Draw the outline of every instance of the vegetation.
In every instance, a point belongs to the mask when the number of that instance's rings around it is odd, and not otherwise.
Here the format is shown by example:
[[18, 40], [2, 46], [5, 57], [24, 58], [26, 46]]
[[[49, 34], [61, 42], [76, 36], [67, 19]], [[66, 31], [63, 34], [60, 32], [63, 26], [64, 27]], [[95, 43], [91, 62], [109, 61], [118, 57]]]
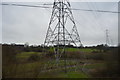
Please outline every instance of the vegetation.
[[[119, 69], [119, 59], [118, 48], [113, 48], [105, 50], [104, 47], [102, 50], [97, 47], [87, 48], [66, 48], [66, 57], [64, 54], [62, 55], [60, 60], [59, 61], [59, 65], [58, 63], [55, 59], [54, 52], [53, 54], [52, 48], [46, 48], [47, 52], [48, 53], [45, 53], [41, 52], [42, 48], [43, 47], [28, 47], [12, 45], [3, 45], [3, 78], [81, 78], [100, 77], [118, 77], [120, 76]], [[66, 68], [65, 70], [65, 66], [66, 64]], [[66, 58], [67, 62], [65, 60]], [[67, 73], [64, 72], [67, 71]], [[41, 50], [36, 50], [39, 49]]]

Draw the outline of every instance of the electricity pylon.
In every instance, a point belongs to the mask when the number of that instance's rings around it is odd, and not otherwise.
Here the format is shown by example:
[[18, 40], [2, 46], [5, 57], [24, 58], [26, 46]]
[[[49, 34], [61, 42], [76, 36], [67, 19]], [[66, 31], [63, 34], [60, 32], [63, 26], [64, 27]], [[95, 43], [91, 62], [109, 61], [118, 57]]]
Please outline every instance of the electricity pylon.
[[75, 22], [72, 14], [71, 7], [70, 3], [66, 0], [54, 0], [53, 8], [52, 10], [52, 14], [50, 20], [49, 25], [46, 36], [44, 44], [44, 46], [50, 46], [54, 47], [55, 58], [56, 58], [57, 63], [59, 63], [59, 58], [60, 60], [61, 54], [67, 55], [65, 53], [65, 47], [71, 45], [78, 47], [82, 46], [82, 44], [80, 40], [80, 36], [79, 36]]
[[108, 29], [106, 29], [106, 46], [109, 46], [110, 42], [109, 44], [109, 40]]

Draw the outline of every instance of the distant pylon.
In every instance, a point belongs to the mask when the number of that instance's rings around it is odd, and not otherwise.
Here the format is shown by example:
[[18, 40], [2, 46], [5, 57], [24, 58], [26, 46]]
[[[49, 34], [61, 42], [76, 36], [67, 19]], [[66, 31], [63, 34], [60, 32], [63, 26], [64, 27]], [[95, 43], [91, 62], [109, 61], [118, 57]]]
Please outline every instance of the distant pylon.
[[44, 46], [50, 46], [54, 47], [54, 51], [56, 59], [57, 63], [58, 62], [61, 56], [61, 54], [65, 54], [65, 47], [69, 45], [72, 45], [77, 47], [80, 46], [78, 47], [82, 46], [82, 44], [80, 40], [80, 37], [78, 33], [74, 19], [72, 14], [71, 7], [70, 3], [66, 0], [54, 0], [53, 8], [52, 13], [50, 20], [49, 25], [46, 36], [44, 44]]
[[110, 44], [109, 40], [108, 29], [106, 29], [106, 46], [109, 46]]

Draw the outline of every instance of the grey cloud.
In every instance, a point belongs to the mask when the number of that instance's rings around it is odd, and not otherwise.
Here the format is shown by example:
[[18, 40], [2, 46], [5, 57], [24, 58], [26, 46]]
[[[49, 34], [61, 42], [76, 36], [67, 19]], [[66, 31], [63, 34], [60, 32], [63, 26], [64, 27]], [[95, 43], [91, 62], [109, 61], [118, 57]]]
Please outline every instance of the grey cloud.
[[[28, 42], [31, 44], [42, 44], [44, 41], [50, 18], [51, 14], [51, 9], [46, 9], [30, 8], [11, 6], [3, 6], [3, 12], [2, 10], [3, 16], [3, 37], [3, 43], [9, 43], [13, 42], [18, 43], [23, 43]], [[117, 27], [118, 29], [117, 23], [118, 25], [117, 16], [118, 18], [117, 14], [102, 13], [90, 12], [77, 11], [73, 11], [74, 18], [76, 22], [77, 27], [81, 38], [81, 40], [83, 43], [83, 45], [94, 45], [98, 44], [105, 43], [105, 31], [106, 29], [110, 30], [110, 36], [113, 40], [115, 45], [116, 44], [117, 46], [117, 36], [118, 32]], [[99, 5], [97, 5], [97, 8], [103, 10], [101, 9], [108, 10], [115, 10], [118, 8], [115, 5], [115, 3], [99, 3]], [[72, 7], [75, 8], [79, 8], [90, 9], [88, 5], [85, 3], [72, 3]], [[88, 4], [91, 5], [91, 3]], [[26, 4], [25, 2], [24, 4]], [[33, 4], [35, 4], [34, 2]]]

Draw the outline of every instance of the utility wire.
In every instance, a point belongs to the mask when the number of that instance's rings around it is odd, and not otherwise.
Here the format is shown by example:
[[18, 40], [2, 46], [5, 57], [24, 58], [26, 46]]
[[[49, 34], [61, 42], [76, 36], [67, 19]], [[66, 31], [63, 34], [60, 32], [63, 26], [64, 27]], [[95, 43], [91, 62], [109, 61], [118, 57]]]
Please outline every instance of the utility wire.
[[5, 5], [14, 6], [21, 6], [28, 7], [32, 7], [45, 8], [53, 8], [51, 7], [43, 6], [31, 5], [18, 4], [8, 4], [4, 3], [1, 5]]
[[85, 11], [89, 11], [100, 12], [113, 13], [120, 13], [120, 12], [112, 11], [108, 11], [98, 10], [94, 10], [82, 9], [74, 9], [74, 8], [71, 10], [78, 10]]
[[[15, 6], [21, 6], [28, 7], [32, 7], [45, 8], [51, 8], [53, 7], [43, 6], [31, 5], [18, 4], [11, 4], [4, 3], [0, 4], [0, 5], [4, 5]], [[73, 10], [80, 11], [78, 10], [83, 11], [89, 11], [98, 12], [111, 13], [120, 13], [120, 12], [113, 11], [109, 11], [99, 10], [93, 10], [85, 9], [81, 9], [71, 8], [71, 10]], [[43, 5], [44, 5], [44, 4], [43, 3]]]

